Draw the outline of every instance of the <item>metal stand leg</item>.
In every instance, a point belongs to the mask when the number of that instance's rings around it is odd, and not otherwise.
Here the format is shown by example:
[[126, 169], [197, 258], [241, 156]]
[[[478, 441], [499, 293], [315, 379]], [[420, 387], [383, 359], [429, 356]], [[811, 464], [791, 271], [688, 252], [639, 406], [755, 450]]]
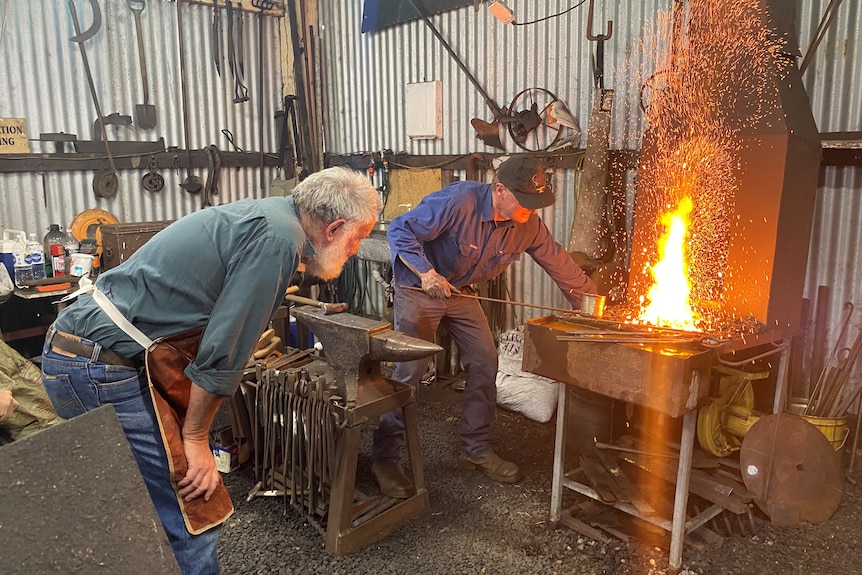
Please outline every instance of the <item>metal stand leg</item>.
[[776, 388], [774, 396], [773, 414], [778, 414], [784, 412], [785, 402], [785, 392], [788, 388], [786, 379], [787, 379], [790, 345], [788, 342], [781, 352], [779, 358], [779, 362], [776, 380]]
[[855, 466], [855, 460], [860, 432], [860, 419], [862, 419], [862, 392], [859, 395], [859, 401], [857, 405], [857, 411], [854, 435], [848, 469], [848, 473], [853, 473]]
[[680, 451], [680, 455], [674, 501], [669, 560], [669, 566], [675, 570], [679, 570], [682, 562], [683, 539], [685, 534], [686, 511], [691, 471], [691, 466], [697, 417], [697, 411], [690, 411], [684, 415]]
[[566, 403], [566, 384], [561, 382], [558, 385], [558, 402], [556, 420], [555, 447], [552, 482], [551, 505], [549, 521], [551, 527], [556, 528], [560, 520], [562, 507], [562, 496], [564, 469], [565, 445]]

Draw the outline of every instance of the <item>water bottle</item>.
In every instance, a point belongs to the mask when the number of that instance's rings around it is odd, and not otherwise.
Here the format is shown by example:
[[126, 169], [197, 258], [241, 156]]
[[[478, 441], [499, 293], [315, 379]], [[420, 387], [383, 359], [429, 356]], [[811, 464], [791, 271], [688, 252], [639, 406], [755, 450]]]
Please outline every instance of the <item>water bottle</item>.
[[66, 236], [63, 242], [64, 256], [65, 254], [64, 269], [66, 274], [69, 275], [72, 267], [72, 257], [79, 252], [80, 244], [70, 231], [67, 231], [65, 235]]
[[33, 273], [33, 266], [27, 261], [26, 254], [26, 242], [20, 237], [15, 240], [13, 248], [14, 268], [14, 282], [17, 288], [25, 288], [24, 281], [34, 280]]
[[62, 248], [66, 235], [60, 228], [59, 224], [51, 224], [48, 233], [44, 236], [43, 243], [43, 249], [45, 256], [46, 277], [53, 277], [56, 275], [64, 275], [62, 270], [58, 270], [62, 273], [55, 273], [53, 265], [52, 250], [52, 245], [58, 245]]
[[26, 245], [26, 250], [25, 259], [32, 265], [33, 280], [40, 280], [46, 278], [45, 263], [45, 257], [42, 245], [36, 238], [36, 233], [29, 233], [29, 240]]

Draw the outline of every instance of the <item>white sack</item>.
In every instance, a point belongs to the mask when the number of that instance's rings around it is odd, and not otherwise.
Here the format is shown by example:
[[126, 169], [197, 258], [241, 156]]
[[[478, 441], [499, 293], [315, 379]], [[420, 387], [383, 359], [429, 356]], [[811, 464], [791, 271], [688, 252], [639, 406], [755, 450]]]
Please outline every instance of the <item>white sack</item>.
[[518, 412], [533, 420], [544, 423], [550, 421], [557, 404], [558, 388], [556, 381], [521, 370], [523, 351], [523, 333], [522, 328], [501, 333], [498, 355], [499, 366], [496, 377], [497, 395], [497, 404], [508, 409]]

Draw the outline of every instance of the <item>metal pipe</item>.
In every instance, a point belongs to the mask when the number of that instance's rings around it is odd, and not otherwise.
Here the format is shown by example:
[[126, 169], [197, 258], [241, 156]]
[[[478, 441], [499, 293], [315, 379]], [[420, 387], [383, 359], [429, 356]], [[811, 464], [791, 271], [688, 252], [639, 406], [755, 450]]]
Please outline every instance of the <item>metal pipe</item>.
[[483, 88], [475, 77], [470, 71], [437, 29], [430, 20], [420, 0], [408, 0], [412, 6], [420, 16], [434, 35], [440, 42], [467, 78], [474, 86], [483, 98], [488, 106], [493, 112], [495, 120], [498, 120], [506, 115], [503, 111]]

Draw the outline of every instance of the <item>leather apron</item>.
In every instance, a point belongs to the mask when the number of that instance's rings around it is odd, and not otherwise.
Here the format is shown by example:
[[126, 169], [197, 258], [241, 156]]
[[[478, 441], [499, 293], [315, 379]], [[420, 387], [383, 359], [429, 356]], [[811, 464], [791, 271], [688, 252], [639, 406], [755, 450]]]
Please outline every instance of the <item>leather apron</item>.
[[81, 277], [77, 291], [62, 298], [61, 303], [76, 298], [81, 294], [90, 293], [96, 302], [118, 327], [146, 350], [145, 365], [149, 386], [162, 439], [168, 456], [172, 485], [188, 531], [193, 535], [197, 535], [225, 521], [233, 513], [233, 506], [224, 484], [220, 482], [208, 502], [202, 496], [187, 502], [179, 495], [177, 483], [185, 477], [188, 467], [184, 451], [181, 433], [190, 400], [192, 381], [185, 376], [184, 370], [196, 357], [203, 331], [202, 327], [152, 341], [123, 316], [110, 299], [86, 277]]
[[[196, 329], [158, 339], [146, 351], [145, 365], [150, 390], [164, 446], [167, 452], [173, 486], [177, 492], [177, 484], [186, 474], [188, 466], [184, 451], [181, 432], [189, 403], [192, 383], [183, 372], [196, 356], [204, 328]], [[208, 502], [202, 496], [187, 502], [177, 493], [176, 497], [183, 515], [187, 529], [192, 535], [197, 535], [225, 521], [233, 512], [233, 506], [225, 485], [221, 481]]]

